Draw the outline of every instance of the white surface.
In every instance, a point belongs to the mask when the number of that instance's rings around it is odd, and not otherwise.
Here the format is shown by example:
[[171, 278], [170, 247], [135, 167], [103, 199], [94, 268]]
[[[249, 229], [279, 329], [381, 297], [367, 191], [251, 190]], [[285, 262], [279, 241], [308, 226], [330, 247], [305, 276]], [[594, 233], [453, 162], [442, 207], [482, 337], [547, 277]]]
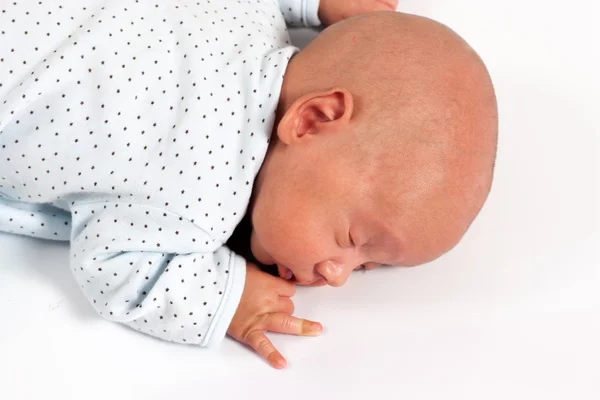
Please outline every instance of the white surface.
[[355, 273], [345, 288], [300, 289], [295, 298], [298, 315], [321, 321], [327, 330], [321, 338], [271, 337], [290, 362], [287, 370], [275, 371], [243, 347], [229, 339], [216, 351], [164, 343], [100, 318], [88, 305], [68, 272], [67, 245], [0, 234], [0, 399], [223, 399], [250, 398], [273, 399], [362, 399], [367, 398], [450, 399], [600, 399], [600, 247], [598, 142], [600, 99], [598, 40], [598, 11], [594, 2], [436, 0], [403, 0], [402, 10], [435, 18], [461, 33], [485, 59], [497, 87], [501, 130], [495, 182], [490, 199], [459, 247], [435, 262], [415, 269], [381, 269], [364, 274]]

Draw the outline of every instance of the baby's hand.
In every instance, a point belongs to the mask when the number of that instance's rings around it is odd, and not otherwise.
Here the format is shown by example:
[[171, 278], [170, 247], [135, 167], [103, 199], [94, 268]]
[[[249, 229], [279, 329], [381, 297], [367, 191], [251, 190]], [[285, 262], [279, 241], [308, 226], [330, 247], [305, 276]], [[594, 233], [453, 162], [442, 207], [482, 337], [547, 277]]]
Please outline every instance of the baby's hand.
[[331, 25], [344, 19], [354, 16], [366, 13], [378, 11], [395, 11], [398, 4], [398, 0], [320, 0], [319, 10], [318, 14], [319, 14], [320, 21], [326, 25]]
[[287, 362], [264, 333], [267, 331], [306, 336], [316, 336], [322, 332], [322, 326], [318, 323], [293, 317], [294, 305], [291, 298], [295, 293], [296, 287], [293, 283], [277, 277], [272, 276], [259, 270], [255, 265], [248, 263], [247, 268], [246, 280], [240, 303], [230, 325], [227, 333], [235, 339], [251, 347], [275, 368], [284, 368]]

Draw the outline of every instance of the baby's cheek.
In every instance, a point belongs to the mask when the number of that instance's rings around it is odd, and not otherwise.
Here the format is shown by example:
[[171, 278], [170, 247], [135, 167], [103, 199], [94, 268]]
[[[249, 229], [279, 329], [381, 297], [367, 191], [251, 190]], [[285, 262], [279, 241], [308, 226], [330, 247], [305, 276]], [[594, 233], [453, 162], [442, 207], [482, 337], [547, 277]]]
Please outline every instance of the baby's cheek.
[[322, 236], [321, 230], [314, 220], [315, 207], [308, 206], [306, 201], [300, 201], [300, 196], [279, 204], [277, 210], [271, 208], [271, 215], [264, 228], [264, 237], [259, 238], [265, 249], [272, 257], [274, 261], [293, 270], [295, 273], [311, 271], [317, 261], [317, 257], [319, 242], [318, 237]]
[[266, 265], [270, 265], [274, 264], [274, 260], [272, 258], [265, 249], [257, 235], [254, 231], [251, 236], [251, 251], [253, 256], [262, 264]]
[[272, 219], [268, 222], [261, 229], [254, 232], [251, 241], [252, 251], [255, 257], [262, 263], [266, 265], [271, 265], [276, 263], [285, 264], [287, 259], [285, 255], [290, 252], [288, 248], [293, 239], [289, 238], [288, 229], [283, 225], [278, 224], [278, 220]]
[[281, 232], [274, 237], [272, 242], [271, 253], [274, 259], [279, 263], [289, 268], [296, 270], [296, 273], [298, 267], [306, 265], [308, 257], [310, 259], [311, 250], [307, 243], [306, 238], [302, 232], [296, 231], [295, 232], [291, 226]]

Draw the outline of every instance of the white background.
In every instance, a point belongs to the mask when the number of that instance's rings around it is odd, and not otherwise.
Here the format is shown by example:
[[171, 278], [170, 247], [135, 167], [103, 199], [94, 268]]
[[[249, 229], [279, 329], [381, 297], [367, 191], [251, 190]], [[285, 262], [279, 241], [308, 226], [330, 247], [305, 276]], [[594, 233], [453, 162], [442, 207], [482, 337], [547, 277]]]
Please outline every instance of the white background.
[[[0, 399], [248, 399], [363, 399], [368, 398], [421, 399], [600, 399], [600, 227], [599, 217], [600, 55], [600, 13], [594, 1], [440, 0], [401, 0], [401, 10], [433, 18], [455, 29], [479, 52], [491, 71], [499, 100], [500, 140], [494, 186], [488, 202], [459, 246], [437, 261], [415, 269], [385, 268], [364, 274], [357, 271], [344, 288], [301, 288], [295, 298], [298, 315], [322, 322], [326, 330], [320, 338], [270, 336], [290, 362], [287, 370], [274, 371], [248, 350], [228, 338], [217, 351], [164, 343], [102, 319], [93, 312], [69, 274], [67, 245], [0, 234]], [[306, 31], [295, 35], [298, 44], [307, 42]]]

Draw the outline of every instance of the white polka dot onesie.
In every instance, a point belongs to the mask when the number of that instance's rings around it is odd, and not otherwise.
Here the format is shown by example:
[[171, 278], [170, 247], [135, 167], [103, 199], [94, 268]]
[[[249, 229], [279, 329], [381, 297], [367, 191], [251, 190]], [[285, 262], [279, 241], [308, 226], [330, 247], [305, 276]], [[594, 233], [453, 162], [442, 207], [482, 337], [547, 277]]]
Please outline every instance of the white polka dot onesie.
[[254, 179], [264, 158], [274, 122], [283, 76], [290, 58], [299, 50], [290, 44], [286, 25], [318, 25], [318, 0], [155, 0], [151, 1], [111, 0], [34, 0], [0, 2], [0, 231], [70, 242], [70, 269], [93, 307], [106, 318], [168, 341], [209, 346], [221, 342], [240, 300], [245, 278], [245, 260], [224, 245], [247, 210]]

